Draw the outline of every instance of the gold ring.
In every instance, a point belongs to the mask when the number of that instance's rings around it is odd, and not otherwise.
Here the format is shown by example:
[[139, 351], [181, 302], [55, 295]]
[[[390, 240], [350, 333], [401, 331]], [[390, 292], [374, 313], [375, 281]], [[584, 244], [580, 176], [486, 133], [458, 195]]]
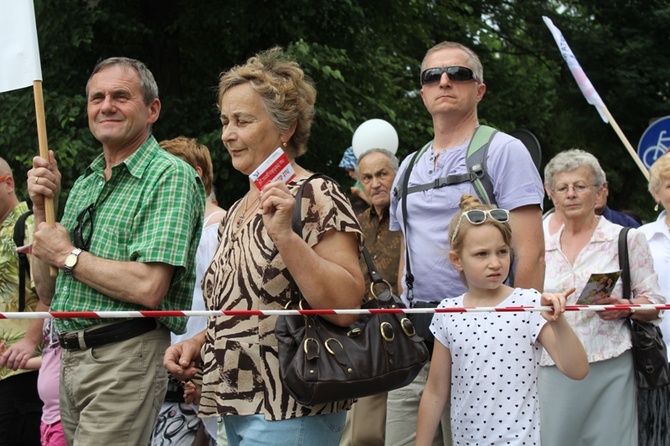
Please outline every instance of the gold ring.
[[35, 176], [34, 179], [34, 183], [37, 184], [38, 184], [38, 181], [40, 177], [39, 176]]

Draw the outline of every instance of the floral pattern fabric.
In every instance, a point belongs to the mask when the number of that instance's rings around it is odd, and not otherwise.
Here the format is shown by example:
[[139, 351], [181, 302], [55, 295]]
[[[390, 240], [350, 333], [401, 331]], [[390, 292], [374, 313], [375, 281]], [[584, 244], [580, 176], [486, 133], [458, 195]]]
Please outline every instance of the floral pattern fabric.
[[[599, 222], [589, 242], [578, 255], [572, 266], [561, 250], [560, 241], [564, 226], [552, 236], [545, 233], [545, 254], [546, 268], [544, 288], [545, 292], [562, 292], [573, 287], [577, 290], [567, 298], [567, 305], [575, 305], [579, 295], [584, 288], [589, 277], [593, 273], [620, 271], [618, 253], [618, 238], [621, 227], [599, 216]], [[575, 331], [585, 348], [590, 363], [616, 357], [631, 348], [630, 333], [625, 319], [604, 322], [595, 311], [572, 311], [564, 313], [566, 318]], [[628, 234], [628, 245], [631, 276], [631, 288], [633, 296], [645, 296], [654, 304], [665, 304], [665, 299], [661, 295], [651, 253], [644, 234], [632, 228]], [[619, 279], [610, 296], [622, 298], [622, 285]], [[541, 365], [555, 365], [548, 354], [543, 352]]]

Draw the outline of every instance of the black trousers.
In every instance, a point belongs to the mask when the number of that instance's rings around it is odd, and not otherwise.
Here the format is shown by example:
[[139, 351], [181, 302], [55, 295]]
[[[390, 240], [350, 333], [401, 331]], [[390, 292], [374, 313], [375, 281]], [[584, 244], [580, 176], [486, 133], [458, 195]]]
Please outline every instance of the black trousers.
[[40, 422], [43, 404], [39, 397], [37, 389], [37, 382], [38, 372], [34, 371], [13, 376], [0, 380], [0, 446], [40, 446]]

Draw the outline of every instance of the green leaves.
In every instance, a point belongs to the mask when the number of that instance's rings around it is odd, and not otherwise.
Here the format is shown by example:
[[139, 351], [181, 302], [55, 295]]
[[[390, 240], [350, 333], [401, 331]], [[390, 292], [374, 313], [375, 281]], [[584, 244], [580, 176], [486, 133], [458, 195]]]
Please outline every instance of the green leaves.
[[[307, 154], [299, 161], [309, 169], [322, 171], [348, 184], [348, 177], [337, 165], [357, 126], [369, 118], [383, 118], [395, 125], [400, 139], [399, 156], [404, 157], [432, 138], [432, 120], [419, 96], [419, 65], [427, 49], [444, 39], [458, 41], [474, 48], [484, 64], [487, 92], [479, 107], [480, 120], [503, 130], [526, 128], [539, 137], [545, 162], [561, 150], [576, 146], [597, 154], [610, 178], [610, 204], [615, 208], [650, 209], [653, 204], [646, 192], [646, 183], [609, 125], [603, 124], [594, 108], [585, 102], [540, 16], [549, 15], [564, 34], [582, 66], [634, 147], [651, 118], [670, 114], [670, 43], [667, 31], [670, 8], [666, 1], [532, 0], [349, 0], [329, 3], [304, 0], [241, 2], [214, 2], [203, 0], [163, 0], [159, 9], [152, 0], [85, 1], [81, 0], [35, 0], [44, 84], [49, 146], [56, 150], [63, 172], [65, 192], [101, 148], [88, 132], [84, 88], [92, 67], [101, 58], [120, 55], [142, 59], [157, 77], [164, 109], [153, 130], [159, 140], [184, 135], [198, 138], [210, 148], [214, 160], [217, 192], [225, 208], [247, 188], [246, 178], [233, 170], [220, 138], [221, 131], [215, 100], [219, 74], [259, 51], [278, 44], [293, 54], [318, 87], [317, 110]], [[26, 171], [38, 146], [31, 90], [3, 93], [0, 102], [0, 152], [17, 171]]]

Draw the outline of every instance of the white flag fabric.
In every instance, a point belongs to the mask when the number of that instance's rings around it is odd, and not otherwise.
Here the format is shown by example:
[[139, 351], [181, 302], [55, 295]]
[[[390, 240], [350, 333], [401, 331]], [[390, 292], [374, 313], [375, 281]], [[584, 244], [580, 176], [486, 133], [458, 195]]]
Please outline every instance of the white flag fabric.
[[604, 103], [595, 89], [579, 64], [576, 58], [567, 43], [561, 32], [547, 16], [542, 16], [543, 20], [551, 32], [561, 53], [576, 81], [581, 91], [589, 104], [594, 105], [605, 123], [609, 122], [603, 111], [605, 107]]
[[40, 59], [33, 0], [0, 0], [0, 92], [8, 91], [31, 86], [34, 80], [42, 80]]

